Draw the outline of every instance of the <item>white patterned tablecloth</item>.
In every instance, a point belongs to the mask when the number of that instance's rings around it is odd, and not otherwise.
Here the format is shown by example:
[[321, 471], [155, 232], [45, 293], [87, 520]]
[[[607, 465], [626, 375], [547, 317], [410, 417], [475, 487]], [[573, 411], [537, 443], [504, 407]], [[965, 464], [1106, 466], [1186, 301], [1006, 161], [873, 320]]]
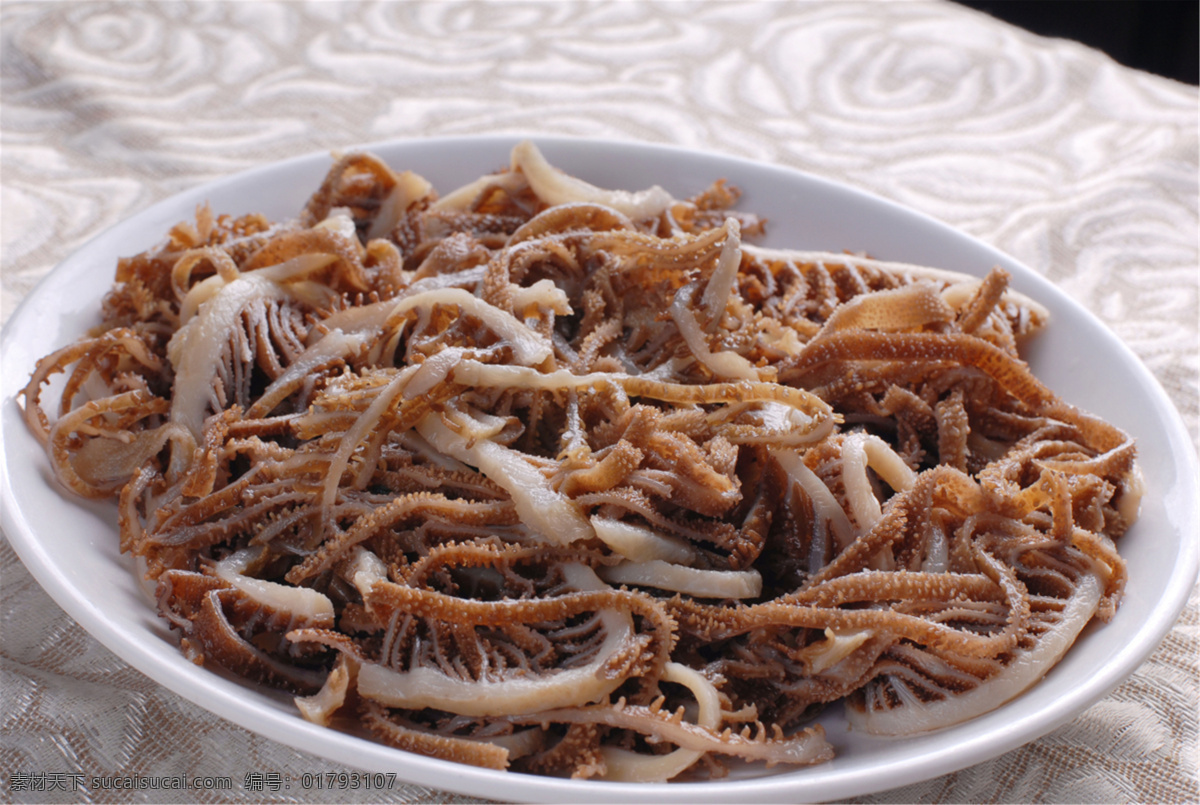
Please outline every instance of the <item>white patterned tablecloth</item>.
[[[795, 2], [111, 3], [3, 3], [2, 30], [2, 309], [5, 320], [40, 278], [96, 233], [176, 191], [280, 158], [389, 138], [494, 133], [575, 135], [682, 145], [799, 168], [855, 185], [933, 215], [1011, 254], [1047, 276], [1108, 323], [1148, 366], [1175, 402], [1195, 440], [1198, 410], [1198, 89], [1123, 67], [1081, 44], [1038, 37], [945, 2]], [[232, 726], [160, 687], [112, 655], [65, 615], [30, 577], [7, 542], [0, 543], [0, 798], [12, 801], [152, 801], [179, 799], [162, 793], [46, 790], [13, 775], [232, 775], [234, 792], [190, 792], [189, 800], [280, 801], [299, 799], [296, 791], [245, 789], [245, 774], [275, 772], [287, 777], [347, 769]], [[1033, 743], [955, 774], [864, 798], [881, 802], [1194, 802], [1200, 800], [1197, 772], [1198, 597], [1194, 592], [1187, 610], [1158, 650], [1128, 681], [1072, 722]], [[416, 785], [356, 797], [409, 802], [461, 802], [469, 799]]]

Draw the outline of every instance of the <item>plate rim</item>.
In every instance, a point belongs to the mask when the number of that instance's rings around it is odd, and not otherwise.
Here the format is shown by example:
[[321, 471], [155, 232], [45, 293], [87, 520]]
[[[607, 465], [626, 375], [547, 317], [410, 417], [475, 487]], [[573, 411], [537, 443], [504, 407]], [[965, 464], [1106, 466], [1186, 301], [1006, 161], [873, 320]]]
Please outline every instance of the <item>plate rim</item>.
[[[603, 801], [611, 797], [643, 797], [652, 792], [655, 801], [717, 801], [748, 796], [764, 801], [796, 797], [827, 799], [868, 794], [925, 780], [978, 763], [1034, 740], [1075, 717], [1127, 679], [1161, 643], [1181, 613], [1196, 582], [1200, 540], [1182, 533], [1177, 567], [1134, 646], [1119, 654], [1118, 672], [1108, 672], [1104, 686], [1092, 685], [1084, 703], [1063, 711], [1058, 718], [1029, 725], [1029, 717], [997, 736], [994, 732], [959, 745], [974, 748], [948, 760], [941, 751], [919, 762], [896, 763], [857, 775], [855, 787], [839, 786], [836, 773], [820, 773], [829, 763], [768, 776], [716, 783], [684, 782], [653, 786], [599, 781], [578, 781], [480, 769], [407, 752], [405, 781], [480, 796], [547, 801]], [[9, 471], [0, 484], [0, 521], [10, 545], [41, 587], [85, 630], [136, 670], [189, 701], [256, 734], [346, 765], [364, 768], [363, 759], [377, 760], [400, 750], [313, 725], [294, 715], [272, 712], [264, 728], [261, 715], [222, 700], [200, 701], [203, 691], [185, 687], [172, 662], [163, 663], [160, 647], [153, 651], [131, 639], [61, 577], [51, 557], [39, 547], [36, 530], [15, 498]], [[850, 184], [788, 166], [705, 149], [621, 139], [580, 137], [531, 133], [397, 138], [349, 146], [339, 151], [387, 151], [410, 148], [495, 148], [529, 138], [548, 150], [589, 146], [679, 155], [785, 174], [781, 181], [795, 180], [869, 204], [883, 206], [892, 214], [910, 216], [1022, 269], [1021, 283], [1061, 298], [1111, 337], [1110, 348], [1117, 348], [1165, 407], [1162, 423], [1173, 443], [1189, 447], [1171, 454], [1194, 487], [1198, 473], [1193, 443], [1174, 402], [1135, 353], [1092, 312], [1038, 272], [987, 243], [928, 214]], [[255, 166], [176, 192], [99, 231], [42, 277], [13, 311], [0, 334], [0, 357], [10, 354], [20, 324], [32, 313], [33, 302], [96, 243], [148, 226], [146, 222], [193, 197], [280, 171], [294, 171], [304, 166], [328, 164], [329, 152], [316, 151]], [[5, 428], [0, 430], [0, 453], [4, 453], [13, 395], [4, 395]], [[337, 753], [313, 744], [330, 744], [330, 733], [360, 745], [333, 740]], [[1195, 500], [1186, 519], [1198, 531]], [[4, 385], [12, 386], [7, 370]]]

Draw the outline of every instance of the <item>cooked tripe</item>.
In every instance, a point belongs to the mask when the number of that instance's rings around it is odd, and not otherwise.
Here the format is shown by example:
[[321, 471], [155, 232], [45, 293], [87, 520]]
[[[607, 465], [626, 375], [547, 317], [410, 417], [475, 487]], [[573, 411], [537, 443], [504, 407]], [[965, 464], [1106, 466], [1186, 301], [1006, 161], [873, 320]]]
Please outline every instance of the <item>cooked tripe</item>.
[[[517, 145], [507, 168], [440, 197], [428, 180], [361, 152], [341, 156], [294, 221], [213, 215], [205, 206], [154, 250], [120, 261], [99, 328], [41, 361], [24, 392], [25, 414], [64, 486], [83, 496], [117, 498], [121, 548], [135, 557], [187, 657], [293, 693], [303, 717], [321, 725], [363, 726], [385, 743], [416, 752], [501, 769], [638, 782], [724, 774], [730, 763], [812, 764], [834, 755], [820, 726], [807, 726], [825, 703], [845, 699], [854, 729], [893, 735], [943, 728], [997, 707], [1039, 680], [1091, 620], [1112, 617], [1126, 577], [1113, 542], [1136, 518], [1140, 484], [1130, 437], [1057, 398], [1017, 356], [1019, 340], [1046, 324], [1046, 310], [1010, 288], [1004, 270], [977, 277], [841, 254], [772, 250], [752, 245], [764, 223], [732, 208], [739, 194], [721, 181], [685, 202], [656, 187], [636, 192], [605, 190], [554, 169], [531, 143]], [[47, 380], [61, 372], [61, 404], [42, 400]]]

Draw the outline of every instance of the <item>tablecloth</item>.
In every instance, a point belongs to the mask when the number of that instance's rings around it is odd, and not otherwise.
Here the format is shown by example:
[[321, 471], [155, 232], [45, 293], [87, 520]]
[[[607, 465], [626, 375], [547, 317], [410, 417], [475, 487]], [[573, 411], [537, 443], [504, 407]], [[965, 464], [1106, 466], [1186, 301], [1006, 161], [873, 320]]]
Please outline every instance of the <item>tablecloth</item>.
[[[854, 185], [943, 219], [1043, 273], [1110, 325], [1160, 380], [1196, 438], [1198, 407], [1198, 89], [1127, 68], [1078, 43], [1038, 37], [962, 7], [936, 2], [834, 2], [4, 3], [0, 172], [3, 197], [2, 309], [5, 320], [42, 275], [103, 229], [179, 190], [280, 158], [389, 138], [488, 133], [544, 133], [675, 144], [799, 168]], [[278, 780], [348, 769], [232, 726], [162, 688], [117, 658], [70, 620], [36, 584], [5, 541], [0, 543], [0, 798], [15, 801], [162, 801], [182, 798], [164, 792], [95, 790], [86, 782], [97, 776], [190, 774], [233, 777], [234, 790], [187, 792], [196, 801], [344, 800], [349, 793], [285, 790]], [[1072, 722], [1033, 743], [958, 773], [861, 798], [873, 802], [1183, 802], [1200, 800], [1197, 777], [1198, 597], [1194, 591], [1186, 611], [1154, 655], [1124, 684]], [[358, 801], [465, 802], [465, 797], [401, 783], [391, 790], [354, 793]]]

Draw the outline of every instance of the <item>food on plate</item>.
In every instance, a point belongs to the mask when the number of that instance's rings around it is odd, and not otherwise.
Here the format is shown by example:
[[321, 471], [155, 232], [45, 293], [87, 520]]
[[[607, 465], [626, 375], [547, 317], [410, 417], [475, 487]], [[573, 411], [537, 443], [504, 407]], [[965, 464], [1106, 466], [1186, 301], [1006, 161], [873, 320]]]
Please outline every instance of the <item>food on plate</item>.
[[846, 254], [776, 250], [753, 245], [766, 223], [734, 208], [740, 193], [720, 180], [686, 201], [655, 187], [635, 192], [603, 189], [559, 171], [528, 141], [513, 148], [510, 165], [443, 196], [414, 169], [398, 171], [366, 152], [340, 156], [294, 220], [215, 214], [204, 206], [152, 250], [120, 261], [99, 328], [41, 360], [23, 393], [25, 414], [63, 484], [80, 496], [116, 499], [122, 550], [132, 555], [187, 657], [293, 693], [301, 715], [316, 724], [364, 728], [385, 743], [436, 757], [527, 772], [642, 782], [723, 775], [732, 763], [804, 765], [830, 759], [834, 750], [812, 718], [825, 704], [844, 700], [853, 729], [896, 736], [956, 725], [1018, 696], [1056, 663], [1088, 622], [1113, 616], [1126, 579], [1114, 542], [1136, 518], [1141, 487], [1131, 438], [1057, 397], [1019, 359], [1018, 342], [1046, 324], [1047, 313], [995, 268], [981, 278]]

